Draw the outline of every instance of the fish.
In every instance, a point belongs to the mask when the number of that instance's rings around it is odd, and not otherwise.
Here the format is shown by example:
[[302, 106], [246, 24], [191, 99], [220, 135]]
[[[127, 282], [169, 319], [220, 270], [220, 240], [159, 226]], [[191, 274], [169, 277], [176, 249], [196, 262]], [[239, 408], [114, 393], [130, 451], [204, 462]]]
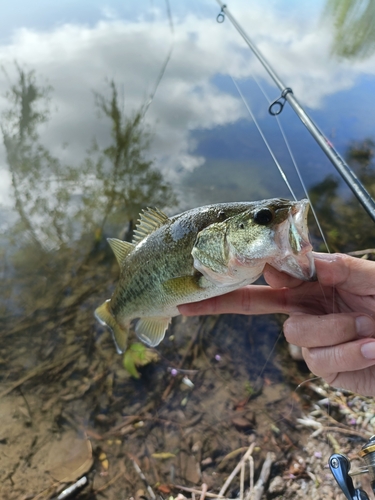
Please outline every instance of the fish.
[[308, 281], [316, 279], [312, 248], [308, 235], [307, 216], [309, 208], [309, 200], [291, 201], [279, 198], [251, 202], [218, 203], [192, 209], [170, 218], [157, 208], [146, 208], [141, 214], [135, 229], [132, 243], [111, 237], [107, 240], [113, 251], [120, 267], [120, 276], [112, 296], [95, 310], [95, 315], [101, 324], [107, 326], [112, 332], [118, 354], [125, 352], [132, 324], [136, 319], [135, 332], [139, 339], [151, 347], [157, 346], [163, 339], [172, 317], [179, 315], [178, 306], [224, 294], [254, 282], [260, 277], [266, 264], [297, 278]]

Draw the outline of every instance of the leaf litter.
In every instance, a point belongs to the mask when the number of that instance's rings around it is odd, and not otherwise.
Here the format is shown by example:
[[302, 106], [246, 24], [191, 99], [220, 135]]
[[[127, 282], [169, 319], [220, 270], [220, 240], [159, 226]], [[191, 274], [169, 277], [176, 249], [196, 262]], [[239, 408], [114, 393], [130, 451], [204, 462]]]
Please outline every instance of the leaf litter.
[[[0, 496], [5, 500], [19, 499], [172, 498], [184, 499], [225, 498], [257, 499], [264, 498], [336, 498], [339, 491], [327, 467], [328, 458], [334, 452], [343, 453], [355, 462], [356, 453], [374, 432], [375, 407], [372, 399], [332, 389], [319, 380], [309, 380], [311, 376], [303, 362], [291, 360], [283, 340], [280, 336], [282, 317], [227, 316], [200, 318], [175, 318], [169, 338], [156, 350], [135, 345], [132, 363], [117, 355], [109, 334], [95, 322], [92, 313], [98, 301], [98, 292], [89, 276], [84, 285], [67, 298], [68, 306], [42, 311], [17, 323], [4, 321], [1, 330], [2, 344], [0, 350], [2, 387], [0, 402]], [[105, 274], [109, 288], [113, 276], [99, 266], [95, 270], [95, 281]], [[366, 488], [366, 477], [360, 476], [362, 487]]]

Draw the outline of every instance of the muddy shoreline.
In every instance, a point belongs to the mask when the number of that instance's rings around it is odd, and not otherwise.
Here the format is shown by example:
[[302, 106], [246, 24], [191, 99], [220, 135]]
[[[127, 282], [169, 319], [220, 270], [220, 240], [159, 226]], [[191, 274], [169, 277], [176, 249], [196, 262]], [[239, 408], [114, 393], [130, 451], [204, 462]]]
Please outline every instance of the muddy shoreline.
[[1, 350], [2, 392], [0, 402], [1, 421], [0, 492], [3, 499], [52, 499], [85, 474], [88, 483], [65, 498], [93, 499], [100, 498], [168, 498], [179, 494], [189, 498], [217, 495], [251, 444], [252, 472], [247, 464], [242, 475], [237, 473], [225, 493], [225, 498], [244, 498], [251, 480], [256, 483], [266, 459], [272, 454], [269, 475], [260, 498], [337, 498], [338, 489], [326, 465], [330, 454], [339, 450], [351, 458], [372, 433], [374, 408], [372, 400], [332, 390], [317, 380], [306, 382], [311, 377], [303, 363], [291, 360], [281, 332], [281, 318], [269, 317], [224, 316], [201, 318], [176, 318], [166, 339], [156, 351], [158, 360], [138, 369], [141, 376], [137, 381], [124, 369], [121, 356], [117, 355], [109, 335], [91, 318], [96, 298], [90, 297], [71, 318], [60, 322], [47, 320], [27, 325], [14, 336], [16, 345], [4, 344]]

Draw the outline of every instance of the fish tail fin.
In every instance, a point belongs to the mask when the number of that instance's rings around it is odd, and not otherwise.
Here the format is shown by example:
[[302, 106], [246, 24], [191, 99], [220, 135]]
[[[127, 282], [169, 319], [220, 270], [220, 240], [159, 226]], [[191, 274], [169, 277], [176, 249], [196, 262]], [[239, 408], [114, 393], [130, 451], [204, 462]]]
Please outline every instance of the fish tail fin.
[[114, 342], [118, 353], [121, 354], [125, 351], [127, 346], [128, 332], [128, 328], [123, 326], [118, 323], [112, 313], [111, 313], [109, 305], [110, 299], [106, 301], [95, 310], [95, 315], [99, 322], [103, 325], [107, 326], [111, 330], [113, 337]]

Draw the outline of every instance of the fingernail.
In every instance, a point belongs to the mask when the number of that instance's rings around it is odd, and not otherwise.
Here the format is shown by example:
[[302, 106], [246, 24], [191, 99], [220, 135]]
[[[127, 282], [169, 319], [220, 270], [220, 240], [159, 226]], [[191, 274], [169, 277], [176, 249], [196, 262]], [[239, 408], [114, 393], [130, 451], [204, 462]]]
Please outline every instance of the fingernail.
[[355, 319], [356, 329], [357, 335], [361, 337], [369, 337], [373, 335], [374, 333], [374, 322], [370, 317], [366, 316], [359, 316]]
[[375, 342], [369, 342], [367, 343], [362, 345], [361, 348], [361, 352], [364, 358], [373, 360], [374, 358], [375, 360]]

